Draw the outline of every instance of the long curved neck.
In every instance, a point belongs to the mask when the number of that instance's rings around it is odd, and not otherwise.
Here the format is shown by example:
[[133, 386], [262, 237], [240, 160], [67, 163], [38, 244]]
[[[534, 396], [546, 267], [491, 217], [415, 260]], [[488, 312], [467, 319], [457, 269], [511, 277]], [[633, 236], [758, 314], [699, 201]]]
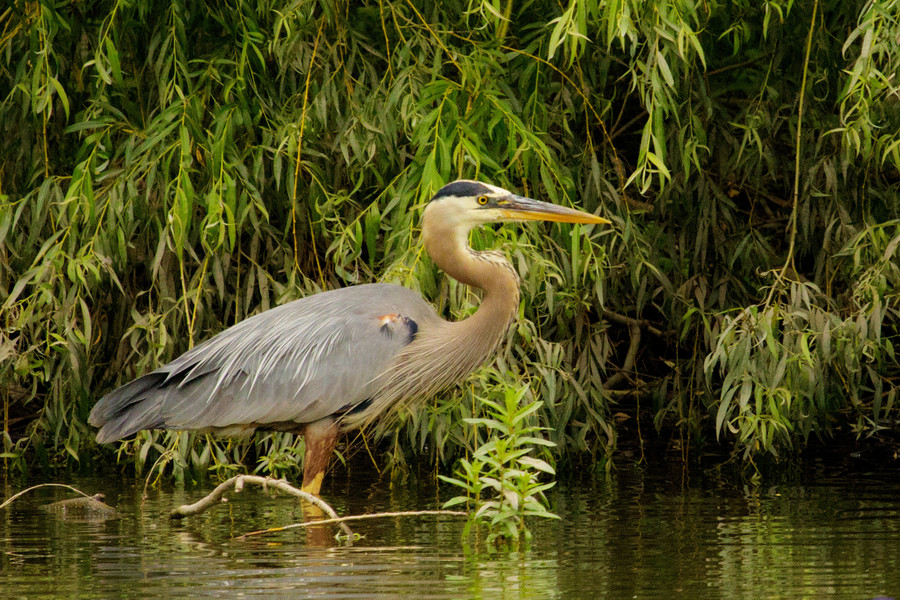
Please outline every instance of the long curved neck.
[[482, 289], [484, 294], [481, 304], [474, 315], [453, 325], [473, 334], [469, 339], [482, 339], [491, 346], [486, 352], [491, 354], [517, 312], [519, 299], [519, 279], [511, 265], [499, 252], [476, 252], [469, 248], [467, 241], [470, 226], [442, 218], [426, 211], [422, 227], [422, 236], [425, 247], [435, 264], [451, 277], [462, 283]]
[[397, 402], [426, 397], [456, 383], [493, 356], [517, 311], [519, 296], [518, 276], [505, 258], [497, 252], [474, 252], [468, 247], [467, 236], [472, 224], [453, 220], [454, 213], [432, 204], [425, 211], [422, 227], [422, 236], [426, 249], [436, 265], [458, 281], [482, 289], [484, 294], [481, 304], [471, 317], [455, 322], [435, 320], [420, 328], [414, 340], [397, 355], [391, 367], [379, 376], [371, 404], [365, 410], [344, 419], [344, 427], [354, 427], [370, 421]]

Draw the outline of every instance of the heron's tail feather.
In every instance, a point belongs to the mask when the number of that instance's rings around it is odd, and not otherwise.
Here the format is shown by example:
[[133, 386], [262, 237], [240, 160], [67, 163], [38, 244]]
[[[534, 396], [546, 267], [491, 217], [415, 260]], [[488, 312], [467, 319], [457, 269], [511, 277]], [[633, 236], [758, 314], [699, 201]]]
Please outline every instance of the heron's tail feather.
[[104, 396], [94, 407], [89, 418], [89, 424], [100, 428], [96, 438], [99, 443], [109, 443], [128, 436], [143, 429], [164, 427], [164, 419], [162, 415], [162, 397], [156, 392], [164, 383], [167, 376], [163, 373], [155, 372], [144, 376]]

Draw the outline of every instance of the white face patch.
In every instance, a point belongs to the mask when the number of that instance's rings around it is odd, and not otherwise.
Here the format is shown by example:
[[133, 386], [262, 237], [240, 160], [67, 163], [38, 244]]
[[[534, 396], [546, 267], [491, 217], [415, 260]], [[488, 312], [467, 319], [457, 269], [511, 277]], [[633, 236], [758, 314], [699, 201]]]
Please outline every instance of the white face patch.
[[511, 194], [510, 192], [502, 188], [488, 184], [483, 184], [492, 190], [494, 196], [499, 197], [506, 196]]
[[494, 220], [493, 216], [487, 218], [485, 213], [492, 212], [481, 208], [474, 197], [464, 197], [448, 196], [436, 201], [429, 203], [425, 210], [428, 217], [455, 229], [460, 228], [467, 231], [476, 226]]
[[486, 196], [491, 199], [511, 196], [510, 192], [502, 188], [488, 184], [482, 183], [478, 186], [484, 191], [476, 196], [459, 196], [447, 195], [431, 202], [426, 207], [425, 212], [429, 217], [454, 228], [463, 228], [465, 234], [474, 227], [484, 224], [505, 220], [509, 220], [500, 209], [492, 207], [487, 208], [477, 202], [479, 197]]

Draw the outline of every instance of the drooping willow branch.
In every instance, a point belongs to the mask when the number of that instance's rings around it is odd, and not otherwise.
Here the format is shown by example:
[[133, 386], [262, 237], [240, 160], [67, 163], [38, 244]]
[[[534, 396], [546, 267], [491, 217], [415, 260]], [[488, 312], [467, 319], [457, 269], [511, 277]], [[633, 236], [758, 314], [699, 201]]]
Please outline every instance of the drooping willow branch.
[[630, 340], [629, 348], [624, 361], [619, 371], [608, 378], [604, 384], [604, 389], [612, 389], [627, 377], [627, 373], [632, 372], [640, 346], [641, 334], [641, 327], [636, 323], [629, 324]]
[[801, 167], [801, 149], [802, 131], [807, 83], [807, 77], [809, 69], [812, 42], [815, 29], [815, 23], [819, 1], [815, 0], [810, 21], [810, 28], [807, 35], [805, 53], [798, 103], [797, 121], [795, 139], [794, 175], [792, 201], [792, 209], [790, 219], [789, 245], [785, 262], [770, 290], [765, 303], [766, 306], [770, 305], [775, 295], [779, 282], [783, 281], [789, 271], [796, 272], [794, 265], [794, 258], [798, 225], [800, 173]]

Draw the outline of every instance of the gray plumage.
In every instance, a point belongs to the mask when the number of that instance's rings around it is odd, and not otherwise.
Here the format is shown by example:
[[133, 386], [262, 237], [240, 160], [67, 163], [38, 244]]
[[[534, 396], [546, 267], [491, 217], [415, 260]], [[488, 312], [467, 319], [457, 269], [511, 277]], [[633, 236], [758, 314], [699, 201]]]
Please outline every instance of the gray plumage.
[[456, 383], [493, 356], [517, 310], [519, 277], [501, 252], [474, 252], [467, 244], [468, 233], [474, 226], [497, 221], [544, 220], [583, 223], [609, 223], [598, 216], [513, 195], [504, 189], [473, 181], [457, 181], [441, 188], [425, 209], [422, 223], [422, 240], [434, 263], [460, 282], [483, 290], [482, 302], [473, 316], [455, 323], [442, 319], [415, 292], [396, 285], [370, 284], [320, 293], [268, 310], [233, 326], [162, 367], [104, 396], [93, 409], [88, 422], [100, 428], [97, 441], [110, 442], [150, 428], [211, 431], [226, 435], [245, 435], [257, 429], [303, 432], [308, 452], [304, 462], [304, 490], [317, 494], [339, 431], [369, 423], [402, 403], [424, 398]]
[[[199, 345], [168, 364], [104, 396], [91, 412], [90, 423], [101, 427], [97, 437], [102, 444], [151, 428], [206, 430], [234, 434], [251, 432], [254, 427], [273, 425], [275, 429], [290, 429], [351, 408], [373, 397], [376, 376], [385, 371], [394, 356], [415, 338], [402, 319], [407, 318], [417, 328], [441, 321], [432, 308], [410, 289], [390, 284], [368, 284], [312, 295], [252, 316]], [[399, 315], [386, 323], [385, 315]]]

